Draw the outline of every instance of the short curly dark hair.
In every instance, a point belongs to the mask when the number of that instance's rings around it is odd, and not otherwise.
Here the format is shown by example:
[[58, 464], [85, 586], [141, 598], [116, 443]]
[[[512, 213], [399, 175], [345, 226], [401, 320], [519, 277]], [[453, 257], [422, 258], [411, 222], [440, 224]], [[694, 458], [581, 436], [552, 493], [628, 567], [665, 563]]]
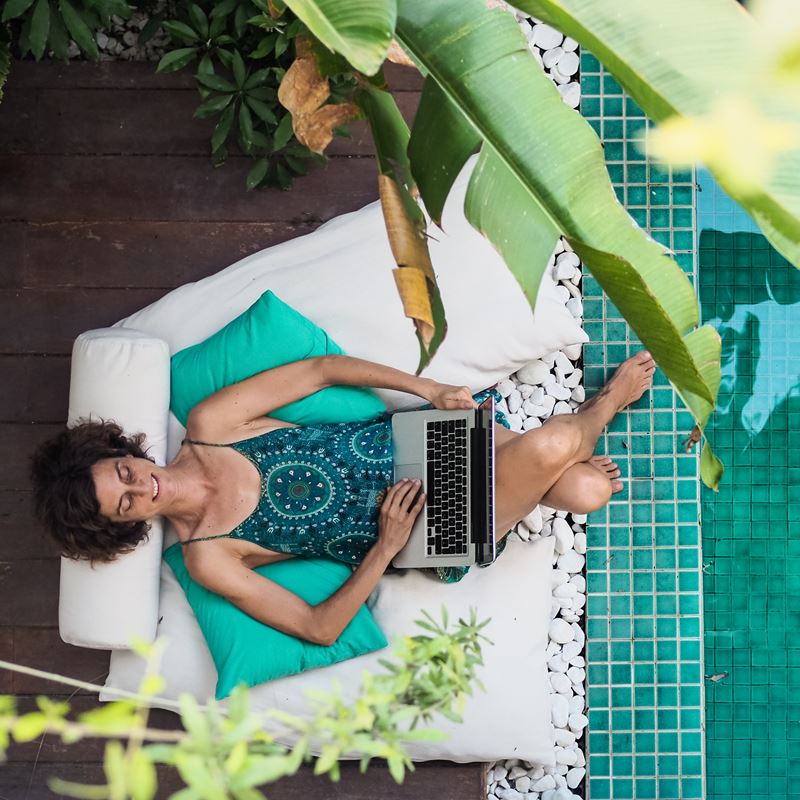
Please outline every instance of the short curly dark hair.
[[93, 565], [95, 561], [108, 562], [131, 550], [148, 535], [149, 525], [143, 521], [125, 523], [112, 521], [101, 513], [91, 469], [100, 459], [128, 456], [153, 460], [144, 450], [145, 433], [125, 436], [121, 427], [113, 421], [80, 419], [75, 426], [68, 428], [40, 445], [32, 456], [31, 471], [35, 514], [58, 544], [64, 556], [75, 559], [88, 558]]

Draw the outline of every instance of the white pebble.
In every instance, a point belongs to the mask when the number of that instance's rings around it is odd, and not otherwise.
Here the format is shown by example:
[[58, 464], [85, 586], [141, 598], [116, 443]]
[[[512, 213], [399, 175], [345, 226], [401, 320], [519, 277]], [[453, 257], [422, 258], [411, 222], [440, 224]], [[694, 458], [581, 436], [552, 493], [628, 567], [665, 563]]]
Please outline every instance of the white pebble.
[[533, 28], [531, 34], [533, 43], [544, 50], [548, 50], [559, 45], [565, 38], [563, 34], [545, 23], [537, 23]]
[[578, 369], [574, 369], [572, 373], [565, 378], [564, 385], [568, 388], [572, 389], [576, 388], [579, 384], [581, 380], [583, 375], [582, 370]]
[[585, 757], [583, 752], [579, 747], [577, 751], [578, 756], [578, 760], [575, 766], [578, 767], [586, 767], [586, 762]]
[[559, 297], [562, 303], [566, 303], [571, 298], [571, 294], [565, 286], [558, 284], [555, 288], [555, 292]]
[[535, 429], [542, 427], [542, 421], [536, 417], [527, 417], [523, 423], [523, 427], [525, 431]]
[[568, 36], [564, 40], [561, 46], [567, 52], [574, 52], [578, 46], [578, 42], [574, 39]]
[[569, 659], [569, 664], [573, 666], [581, 668], [585, 668], [586, 662], [583, 656], [578, 655]]
[[588, 718], [582, 713], [580, 714], [568, 714], [568, 723], [569, 727], [573, 732], [578, 733], [584, 729], [588, 724]]
[[566, 676], [572, 683], [581, 683], [585, 680], [586, 674], [584, 669], [575, 666], [571, 666], [567, 671]]
[[571, 396], [571, 390], [565, 386], [554, 383], [546, 387], [547, 394], [559, 400], [568, 400]]
[[529, 769], [527, 773], [530, 778], [532, 782], [535, 782], [545, 775], [543, 766], [536, 766]]
[[570, 297], [570, 299], [566, 301], [566, 306], [567, 310], [571, 313], [573, 317], [578, 318], [583, 317], [583, 306], [581, 301], [574, 297]]
[[519, 431], [522, 429], [523, 422], [522, 417], [518, 414], [511, 413], [506, 418], [510, 425], [512, 430]]
[[571, 76], [577, 72], [579, 67], [579, 59], [577, 54], [573, 52], [565, 52], [562, 47], [556, 48], [561, 51], [555, 63], [557, 63], [559, 72], [564, 75]]
[[574, 636], [574, 633], [571, 626], [563, 620], [555, 619], [550, 623], [549, 633], [550, 639], [558, 643], [564, 643], [572, 640]]
[[513, 381], [509, 379], [506, 379], [499, 382], [496, 387], [498, 391], [503, 398], [508, 397], [511, 393], [516, 387]]
[[577, 755], [574, 750], [569, 750], [564, 748], [556, 747], [555, 750], [555, 758], [557, 763], [572, 766], [577, 762]]
[[[559, 84], [557, 88], [562, 97], [563, 102], [572, 108], [577, 109], [580, 104], [581, 96], [581, 89], [580, 84], [576, 81]], [[572, 280], [580, 279], [580, 272], [576, 272]]]
[[579, 654], [583, 648], [576, 641], [571, 641], [564, 644], [562, 650], [562, 657], [568, 661], [574, 656]]
[[574, 575], [570, 578], [570, 582], [576, 586], [578, 592], [585, 592], [586, 588], [586, 582], [585, 578], [581, 575]]
[[568, 675], [560, 672], [551, 672], [549, 678], [552, 688], [556, 693], [569, 696], [571, 695], [572, 684]]
[[564, 695], [558, 694], [551, 695], [551, 713], [553, 725], [558, 728], [562, 728], [568, 725], [570, 716], [568, 699]]
[[555, 46], [542, 53], [542, 63], [546, 69], [550, 69], [556, 65], [564, 54], [563, 49], [559, 46]]
[[574, 640], [581, 644], [582, 647], [585, 642], [585, 633], [579, 625], [573, 623]]
[[516, 780], [515, 787], [518, 791], [524, 794], [528, 792], [531, 784], [531, 779], [527, 775], [523, 775]]
[[[577, 587], [574, 584], [567, 582], [556, 587], [553, 591], [554, 596], [562, 598], [574, 598], [578, 593]], [[574, 641], [564, 645], [565, 649], [569, 645], [575, 645]]]
[[572, 408], [569, 403], [564, 401], [565, 400], [561, 400], [555, 404], [553, 410], [553, 415], [568, 414], [572, 414]]
[[[579, 695], [573, 695], [569, 700], [569, 705], [570, 713], [582, 713], [585, 709], [585, 698]], [[573, 736], [573, 742], [574, 740], [574, 734]]]
[[539, 792], [543, 792], [548, 790], [555, 789], [556, 783], [552, 775], [544, 775], [543, 777], [536, 781], [536, 783], [531, 787], [532, 791]]
[[537, 505], [524, 519], [525, 524], [529, 528], [531, 532], [537, 533], [541, 533], [543, 526], [543, 522], [542, 513], [540, 507]]
[[564, 728], [554, 728], [555, 740], [556, 745], [563, 747], [568, 747], [576, 743], [576, 737], [574, 733]]
[[526, 400], [522, 407], [523, 412], [530, 418], [546, 417], [553, 408], [547, 408], [542, 404], [538, 404], [530, 400]]
[[550, 374], [549, 365], [539, 358], [522, 367], [516, 374], [520, 381], [532, 385], [541, 384]]
[[508, 780], [516, 780], [521, 776], [526, 775], [527, 770], [519, 765], [514, 765], [510, 770], [508, 774]]
[[555, 364], [563, 370], [565, 374], [569, 374], [574, 370], [574, 366], [570, 360], [560, 351], [556, 353]]
[[553, 673], [565, 673], [568, 668], [568, 663], [559, 655], [553, 655], [548, 662], [548, 669]]
[[570, 577], [568, 573], [562, 569], [556, 569], [552, 571], [551, 580], [551, 584], [553, 588], [558, 586], [569, 581]]
[[494, 767], [494, 780], [498, 781], [506, 777], [508, 773], [507, 769], [503, 765], [499, 765]]
[[559, 556], [557, 563], [559, 568], [560, 569], [569, 573], [577, 573], [582, 572], [585, 562], [585, 557], [582, 555], [574, 551], [570, 551]]
[[584, 779], [586, 772], [585, 768], [581, 767], [574, 767], [569, 770], [566, 777], [567, 785], [572, 789], [577, 788]]
[[[553, 522], [552, 528], [555, 539], [555, 550], [560, 554], [565, 554], [573, 547], [575, 536], [568, 523], [557, 516]], [[567, 597], [572, 595], [563, 595]]]
[[574, 534], [574, 547], [576, 551], [580, 554], [585, 555], [587, 548], [587, 538], [585, 532], [579, 531]]
[[510, 413], [514, 414], [522, 407], [522, 394], [516, 389], [514, 389], [507, 398], [507, 405]]
[[538, 387], [534, 387], [528, 399], [534, 404], [541, 405], [544, 399], [545, 395], [544, 389], [540, 386], [536, 386]]
[[569, 345], [562, 348], [562, 352], [570, 359], [573, 361], [577, 361], [581, 357], [582, 349], [582, 343], [578, 343], [573, 345]]

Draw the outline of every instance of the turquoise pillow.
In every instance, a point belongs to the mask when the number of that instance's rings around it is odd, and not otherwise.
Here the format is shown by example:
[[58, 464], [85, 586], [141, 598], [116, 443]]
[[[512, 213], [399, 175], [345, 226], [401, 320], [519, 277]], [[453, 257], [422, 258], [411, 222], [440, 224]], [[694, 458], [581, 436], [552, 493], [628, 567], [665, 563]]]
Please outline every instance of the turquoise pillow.
[[[183, 589], [206, 639], [218, 673], [215, 698], [220, 700], [228, 696], [236, 685], [242, 682], [250, 686], [311, 669], [322, 667], [386, 647], [388, 642], [364, 603], [335, 642], [328, 646], [314, 644], [277, 630], [255, 619], [221, 596], [207, 589], [193, 580], [186, 569], [180, 544], [175, 542], [163, 555]], [[350, 567], [343, 563], [321, 558], [295, 558], [255, 568], [256, 572], [298, 595], [310, 604], [316, 605], [328, 598], [353, 574]]]
[[[198, 403], [219, 389], [247, 378], [262, 371], [295, 361], [331, 353], [342, 354], [342, 349], [322, 329], [268, 290], [244, 312], [206, 340], [176, 353], [171, 357], [171, 410], [185, 427], [190, 410]], [[270, 417], [297, 424], [362, 421], [374, 418], [387, 410], [381, 399], [370, 387], [332, 386], [268, 413]]]

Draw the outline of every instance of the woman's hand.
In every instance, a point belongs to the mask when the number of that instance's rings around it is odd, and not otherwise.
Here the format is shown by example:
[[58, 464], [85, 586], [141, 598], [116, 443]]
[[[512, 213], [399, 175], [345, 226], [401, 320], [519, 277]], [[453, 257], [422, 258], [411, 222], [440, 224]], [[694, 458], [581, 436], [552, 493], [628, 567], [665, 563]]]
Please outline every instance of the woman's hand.
[[427, 397], [435, 408], [444, 410], [463, 409], [473, 409], [478, 407], [478, 404], [473, 400], [471, 390], [466, 386], [457, 386], [434, 382], [427, 393]]
[[421, 484], [404, 478], [389, 488], [380, 509], [379, 524], [379, 542], [388, 548], [394, 554], [398, 553], [406, 544], [415, 521], [425, 503], [425, 494], [420, 490], [417, 497], [417, 492]]

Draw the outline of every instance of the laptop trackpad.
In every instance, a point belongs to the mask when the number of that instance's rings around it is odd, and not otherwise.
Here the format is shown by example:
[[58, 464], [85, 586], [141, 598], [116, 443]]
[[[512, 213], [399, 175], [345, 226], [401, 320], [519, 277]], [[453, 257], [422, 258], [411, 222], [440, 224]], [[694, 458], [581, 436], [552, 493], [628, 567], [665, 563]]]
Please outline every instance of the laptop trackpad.
[[423, 469], [422, 464], [407, 464], [405, 465], [394, 465], [394, 477], [396, 482], [404, 478], [418, 479], [423, 480]]

